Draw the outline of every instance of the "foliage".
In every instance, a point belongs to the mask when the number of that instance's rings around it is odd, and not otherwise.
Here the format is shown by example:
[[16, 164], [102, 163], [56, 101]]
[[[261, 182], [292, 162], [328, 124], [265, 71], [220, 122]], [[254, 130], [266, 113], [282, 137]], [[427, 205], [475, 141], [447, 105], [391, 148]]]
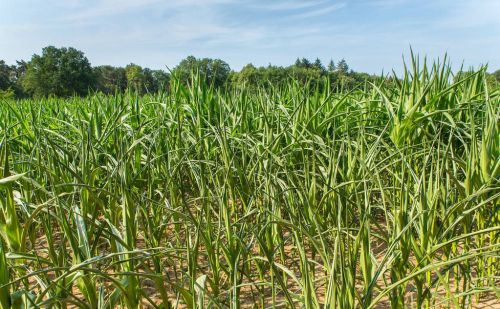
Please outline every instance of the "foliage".
[[40, 96], [44, 97], [52, 95], [65, 97], [75, 95], [85, 95], [94, 83], [91, 65], [82, 52], [72, 48], [58, 48], [50, 46], [44, 48], [41, 55], [33, 55], [31, 60], [27, 65], [26, 73], [23, 79], [23, 85], [26, 90], [36, 96]]
[[339, 61], [336, 67], [336, 71], [344, 75], [348, 74], [349, 70], [349, 67], [345, 59], [341, 59], [343, 60]]
[[[344, 90], [351, 90], [365, 87], [367, 82], [374, 82], [377, 78], [365, 73], [357, 73], [350, 70], [345, 60], [340, 61], [336, 66], [332, 60], [326, 69], [319, 58], [312, 62], [305, 58], [300, 59], [298, 58], [293, 66], [286, 67], [275, 66], [261, 67], [257, 68], [251, 64], [244, 66], [240, 72], [234, 72], [231, 77], [231, 83], [239, 88], [254, 89], [261, 87], [268, 88], [281, 87], [292, 82], [296, 82], [303, 86], [308, 85], [313, 92], [317, 87], [321, 87], [327, 86], [337, 92]], [[326, 79], [329, 83], [324, 83]]]
[[[499, 90], [488, 88], [485, 69], [453, 73], [447, 64], [426, 65], [414, 60], [403, 76], [377, 80], [361, 89], [332, 89], [328, 78], [320, 86], [294, 81], [278, 85], [218, 89], [194, 75], [189, 86], [174, 78], [169, 92], [139, 96], [132, 92], [113, 95], [97, 93], [84, 98], [63, 99], [49, 98], [0, 102], [0, 288], [0, 306], [30, 307], [135, 308], [143, 307], [238, 308], [243, 306], [305, 308], [445, 307], [466, 308], [498, 290], [500, 237]], [[258, 68], [246, 66], [244, 86], [258, 73], [281, 79], [284, 71], [279, 67]], [[293, 67], [301, 74], [306, 67]]]
[[96, 82], [95, 89], [104, 93], [108, 94], [112, 94], [122, 92], [126, 90], [127, 86], [127, 77], [126, 72], [124, 68], [109, 66], [108, 64], [103, 66], [99, 66], [94, 68], [94, 73], [96, 78]]
[[143, 69], [143, 73], [145, 81], [143, 86], [145, 91], [151, 93], [163, 92], [167, 90], [170, 82], [170, 74], [162, 70], [152, 70], [148, 68]]
[[131, 63], [125, 67], [125, 69], [127, 80], [127, 85], [129, 88], [139, 92], [142, 91], [142, 88], [145, 82], [145, 76], [142, 67], [138, 65]]
[[223, 87], [226, 83], [229, 77], [231, 70], [227, 63], [219, 59], [204, 58], [200, 59], [193, 56], [189, 56], [184, 59], [174, 68], [173, 73], [176, 78], [186, 85], [192, 82], [191, 76], [195, 75], [199, 76], [205, 83], [212, 85], [217, 88]]
[[130, 64], [125, 68], [109, 66], [101, 66], [94, 68], [94, 72], [96, 79], [96, 83], [95, 90], [102, 92], [106, 94], [123, 93], [128, 88], [141, 94], [148, 92], [153, 93], [164, 91], [169, 87], [170, 75], [164, 71], [160, 70], [152, 70], [148, 68], [143, 68], [134, 64]]
[[[44, 49], [45, 56], [34, 56], [31, 62], [18, 61], [16, 65], [9, 66], [0, 60], [0, 90], [4, 91], [4, 97], [11, 94], [11, 88], [18, 99], [31, 96], [57, 96], [86, 95], [89, 89], [107, 94], [122, 93], [129, 89], [139, 94], [162, 92], [170, 90], [171, 79], [170, 74], [162, 70], [154, 70], [131, 63], [124, 68], [107, 65], [94, 67], [89, 75], [88, 62], [82, 52], [72, 48], [58, 49], [50, 46]], [[219, 59], [201, 58], [190, 56], [183, 60], [173, 70], [176, 79], [189, 86], [193, 81], [191, 77], [196, 76], [206, 83], [218, 89], [238, 88], [254, 91], [260, 88], [268, 89], [283, 87], [293, 82], [314, 91], [318, 88], [328, 87], [336, 93], [357, 89], [363, 89], [381, 79], [379, 77], [351, 70], [345, 59], [340, 60], [337, 64], [331, 59], [326, 68], [318, 57], [313, 61], [306, 58], [297, 58], [294, 64], [286, 67], [271, 65], [264, 67], [257, 67], [252, 64], [245, 65], [240, 71], [232, 71], [227, 63]], [[500, 84], [500, 70], [486, 76], [489, 87], [495, 90]], [[383, 77], [384, 83], [392, 83], [393, 77]]]
[[14, 99], [15, 97], [15, 93], [13, 89], [11, 88], [7, 88], [9, 89], [1, 90], [0, 91], [0, 99]]
[[500, 70], [496, 70], [493, 74], [496, 80], [500, 83]]
[[12, 68], [6, 64], [3, 60], [0, 60], [0, 90], [5, 90], [11, 87], [12, 86], [11, 79], [11, 72]]

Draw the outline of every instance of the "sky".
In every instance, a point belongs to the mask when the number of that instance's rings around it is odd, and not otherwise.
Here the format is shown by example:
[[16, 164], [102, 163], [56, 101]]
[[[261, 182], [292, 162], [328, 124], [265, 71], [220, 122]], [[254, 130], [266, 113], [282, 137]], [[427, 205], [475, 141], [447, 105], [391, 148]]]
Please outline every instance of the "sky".
[[500, 0], [264, 0], [72, 0], [0, 0], [0, 58], [11, 64], [18, 60], [29, 60], [33, 54], [40, 54], [44, 46], [73, 47], [82, 50], [94, 66], [106, 64], [124, 66], [131, 62], [154, 69], [172, 68], [188, 55], [224, 59], [235, 71], [249, 63], [259, 66], [293, 64], [297, 57], [320, 58], [324, 63], [345, 59], [353, 70], [377, 74], [394, 70], [399, 73], [403, 67], [403, 59], [408, 59], [411, 45], [414, 52], [429, 59], [443, 58], [446, 52], [456, 68], [463, 64], [467, 67], [489, 63], [489, 71], [500, 69]]

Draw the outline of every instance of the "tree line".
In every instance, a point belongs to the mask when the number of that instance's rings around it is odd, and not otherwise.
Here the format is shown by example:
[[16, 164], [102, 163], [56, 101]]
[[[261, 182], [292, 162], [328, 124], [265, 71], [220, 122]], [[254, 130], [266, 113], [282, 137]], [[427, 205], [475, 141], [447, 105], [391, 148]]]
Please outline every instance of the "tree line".
[[[124, 67], [118, 67], [107, 65], [93, 67], [82, 51], [72, 48], [48, 46], [43, 49], [41, 55], [34, 54], [30, 61], [17, 61], [15, 65], [7, 65], [4, 60], [0, 60], [0, 98], [46, 97], [50, 96], [65, 97], [77, 95], [84, 96], [91, 92], [100, 92], [108, 94], [123, 92], [129, 89], [142, 94], [149, 92], [155, 93], [168, 90], [171, 79], [175, 78], [186, 84], [190, 83], [194, 73], [199, 78], [216, 88], [241, 87], [252, 89], [280, 86], [293, 80], [301, 84], [307, 84], [313, 87], [323, 87], [328, 84], [333, 90], [340, 89], [353, 89], [361, 86], [368, 81], [373, 81], [379, 77], [364, 73], [354, 72], [344, 59], [336, 63], [332, 60], [325, 67], [319, 58], [312, 61], [305, 58], [298, 58], [294, 64], [285, 67], [270, 65], [263, 67], [256, 67], [251, 64], [246, 65], [239, 71], [233, 71], [227, 63], [220, 59], [188, 57], [184, 59], [170, 71], [148, 69], [132, 63]], [[489, 77], [496, 82], [500, 82], [500, 69]]]
[[132, 63], [124, 67], [116, 67], [107, 65], [92, 67], [84, 53], [74, 48], [57, 48], [53, 46], [48, 46], [42, 50], [42, 55], [34, 54], [29, 62], [19, 61], [14, 65], [7, 65], [4, 60], [0, 60], [0, 96], [21, 98], [34, 96], [39, 97], [53, 96], [64, 97], [76, 95], [83, 96], [93, 91], [99, 91], [105, 93], [123, 92], [129, 88], [142, 92], [158, 92], [169, 83], [170, 75], [162, 70], [151, 70]]

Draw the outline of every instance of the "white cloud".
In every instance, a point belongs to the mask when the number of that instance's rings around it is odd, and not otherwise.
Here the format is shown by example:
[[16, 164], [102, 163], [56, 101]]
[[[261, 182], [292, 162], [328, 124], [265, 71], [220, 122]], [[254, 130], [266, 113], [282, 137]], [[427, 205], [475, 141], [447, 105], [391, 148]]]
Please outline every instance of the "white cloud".
[[282, 0], [270, 2], [268, 1], [264, 2], [250, 3], [247, 4], [248, 7], [256, 9], [260, 9], [273, 11], [294, 10], [305, 9], [317, 6], [328, 2], [328, 0], [314, 0], [304, 1]]
[[340, 10], [346, 6], [346, 3], [339, 3], [328, 6], [326, 6], [312, 10], [299, 14], [293, 16], [296, 18], [306, 18], [315, 17], [323, 15], [325, 15], [334, 11]]
[[[84, 28], [90, 24], [109, 24], [98, 35], [94, 33], [87, 35], [86, 41], [92, 42], [92, 38], [98, 37], [99, 42], [119, 42], [125, 44], [133, 42], [140, 43], [159, 43], [171, 47], [181, 48], [195, 44], [199, 46], [229, 46], [233, 47], [255, 45], [265, 46], [272, 44], [271, 40], [279, 39], [282, 43], [292, 31], [294, 37], [301, 37], [305, 33], [312, 34], [310, 29], [313, 25], [300, 27], [296, 29], [290, 28], [289, 19], [307, 18], [326, 14], [344, 7], [346, 3], [335, 3], [331, 5], [325, 5], [329, 0], [298, 1], [290, 0], [278, 1], [268, 4], [249, 1], [223, 0], [206, 0], [202, 2], [193, 0], [175, 0], [171, 1], [149, 0], [138, 1], [126, 0], [99, 0], [91, 8], [64, 16], [63, 23], [72, 23]], [[290, 15], [281, 18], [280, 22], [285, 24], [278, 25], [274, 18], [257, 21], [244, 22], [233, 16], [228, 16], [223, 5], [240, 4], [240, 9], [267, 10], [299, 10], [305, 12], [295, 15]], [[114, 26], [113, 21], [125, 15], [138, 12], [139, 19], [146, 12], [154, 14], [158, 17], [155, 21], [141, 20], [121, 20]]]
[[76, 13], [70, 14], [63, 19], [67, 21], [92, 21], [100, 17], [121, 15], [121, 14], [143, 10], [153, 9], [155, 11], [167, 9], [189, 9], [189, 7], [209, 7], [215, 5], [234, 3], [235, 0], [206, 0], [202, 1], [188, 0], [171, 0], [167, 1], [157, 0], [99, 0], [87, 8]]
[[433, 58], [448, 50], [452, 59], [465, 59], [473, 63], [488, 61], [497, 67], [500, 60], [500, 20], [497, 16], [500, 9], [500, 0], [424, 0], [419, 2], [408, 0], [47, 0], [42, 3], [38, 0], [0, 0], [0, 31], [6, 38], [0, 42], [1, 58], [11, 61], [18, 59], [29, 59], [32, 53], [39, 53], [42, 47], [51, 44], [58, 46], [73, 46], [84, 51], [94, 64], [126, 65], [130, 60], [146, 66], [161, 67], [166, 63], [173, 65], [188, 54], [226, 59], [231, 64], [241, 65], [248, 61], [264, 64], [271, 62], [286, 65], [299, 56], [340, 59], [344, 57], [360, 70], [378, 71], [382, 67], [390, 68], [401, 63], [400, 56], [410, 45]]
[[392, 7], [408, 3], [409, 0], [370, 0], [366, 1], [366, 4], [372, 5], [380, 7]]

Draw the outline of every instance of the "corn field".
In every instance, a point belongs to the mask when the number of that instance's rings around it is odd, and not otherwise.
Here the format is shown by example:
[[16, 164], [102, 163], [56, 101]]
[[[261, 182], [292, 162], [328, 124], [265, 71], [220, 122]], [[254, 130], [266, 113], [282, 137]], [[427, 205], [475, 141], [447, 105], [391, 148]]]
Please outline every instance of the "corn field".
[[313, 87], [292, 82], [276, 88], [215, 90], [194, 75], [189, 86], [173, 81], [169, 92], [139, 96], [131, 92], [113, 95], [94, 94], [85, 98], [46, 98], [0, 102], [0, 308], [316, 308], [477, 308], [483, 303], [500, 304], [500, 136], [499, 132], [500, 90], [486, 84], [486, 69], [453, 72], [447, 63], [424, 64], [414, 58], [402, 77], [366, 85], [355, 91]]

